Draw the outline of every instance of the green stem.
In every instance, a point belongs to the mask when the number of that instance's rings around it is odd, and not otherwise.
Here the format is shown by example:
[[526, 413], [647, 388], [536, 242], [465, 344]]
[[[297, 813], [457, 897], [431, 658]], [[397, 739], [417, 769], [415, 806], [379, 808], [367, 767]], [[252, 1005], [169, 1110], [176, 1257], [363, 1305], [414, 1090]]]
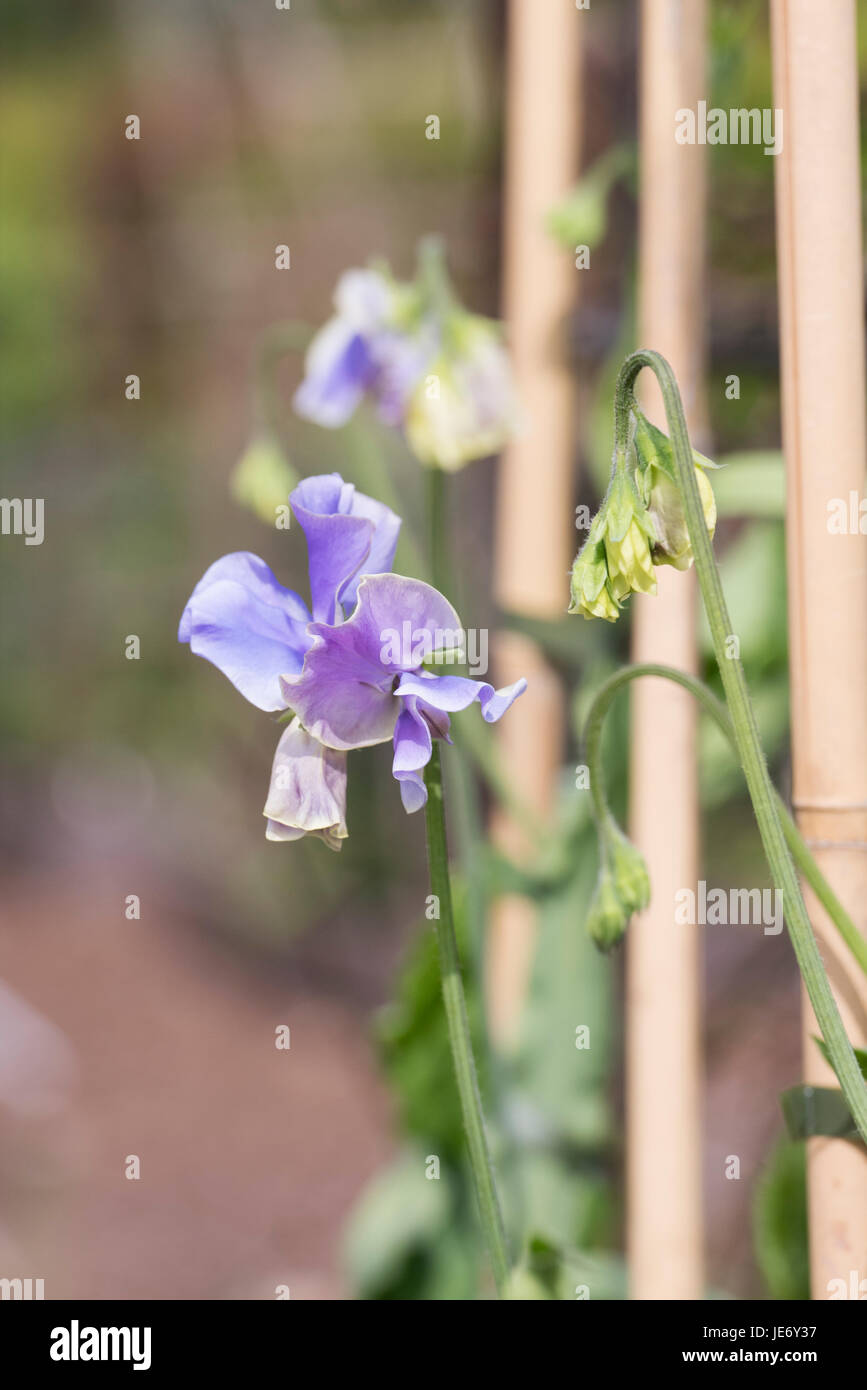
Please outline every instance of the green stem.
[[438, 744], [434, 742], [432, 754], [425, 772], [425, 782], [428, 793], [426, 819], [431, 890], [438, 900], [437, 935], [440, 959], [442, 989], [452, 1054], [469, 1152], [470, 1164], [484, 1232], [498, 1294], [503, 1295], [509, 1271], [505, 1232], [487, 1140], [473, 1054], [455, 930], [449, 872], [441, 767]]
[[732, 723], [736, 745], [774, 884], [782, 893], [788, 931], [804, 982], [842, 1089], [861, 1137], [867, 1142], [867, 1090], [824, 969], [778, 811], [741, 662], [726, 651], [727, 640], [732, 634], [732, 626], [704, 517], [682, 402], [672, 368], [659, 353], [643, 350], [632, 354], [621, 367], [615, 392], [615, 451], [627, 446], [630, 414], [634, 406], [634, 381], [645, 366], [654, 372], [661, 388], [696, 571]]
[[426, 514], [428, 533], [428, 564], [430, 581], [433, 587], [443, 593], [447, 582], [448, 560], [448, 549], [446, 527], [446, 500], [445, 477], [441, 469], [435, 466], [425, 468]]
[[[623, 668], [605, 681], [594, 698], [585, 725], [585, 754], [593, 797], [594, 812], [599, 825], [611, 816], [607, 800], [600, 753], [602, 729], [607, 712], [616, 694], [632, 680], [645, 676], [653, 676], [667, 679], [687, 690], [711, 717], [737, 752], [734, 729], [726, 707], [707, 686], [696, 678], [675, 668], [653, 663], [644, 663]], [[823, 875], [779, 793], [775, 793], [776, 806], [788, 847], [800, 872], [833, 922], [841, 937], [863, 970], [867, 973], [867, 942]]]

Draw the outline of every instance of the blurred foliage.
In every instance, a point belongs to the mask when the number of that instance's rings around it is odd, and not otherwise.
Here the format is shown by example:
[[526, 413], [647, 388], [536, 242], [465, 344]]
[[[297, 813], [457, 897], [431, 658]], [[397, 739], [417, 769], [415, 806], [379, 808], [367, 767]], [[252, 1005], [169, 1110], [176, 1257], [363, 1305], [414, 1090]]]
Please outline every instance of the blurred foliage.
[[806, 1151], [805, 1144], [783, 1140], [774, 1148], [756, 1185], [753, 1206], [753, 1228], [756, 1258], [771, 1297], [780, 1300], [810, 1300], [810, 1288], [807, 1220]]

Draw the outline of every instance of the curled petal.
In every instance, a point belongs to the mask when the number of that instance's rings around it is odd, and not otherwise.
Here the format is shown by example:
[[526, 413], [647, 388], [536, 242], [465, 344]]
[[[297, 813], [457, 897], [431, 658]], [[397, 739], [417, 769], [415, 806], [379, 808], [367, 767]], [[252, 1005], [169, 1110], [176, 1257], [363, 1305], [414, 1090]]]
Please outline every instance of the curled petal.
[[346, 835], [346, 754], [321, 745], [303, 729], [295, 718], [283, 733], [275, 754], [268, 797], [263, 813], [268, 821], [266, 837], [271, 840], [295, 840], [308, 833], [320, 837], [333, 849], [339, 850]]
[[412, 813], [422, 808], [427, 801], [427, 791], [421, 774], [430, 759], [432, 748], [432, 733], [431, 724], [425, 716], [423, 702], [410, 695], [405, 701], [395, 727], [394, 740], [393, 776], [399, 782], [403, 804], [406, 811]]
[[178, 636], [180, 642], [188, 642], [193, 653], [213, 662], [251, 703], [268, 712], [285, 708], [279, 677], [300, 671], [309, 641], [306, 628], [311, 618], [301, 597], [280, 585], [264, 561], [245, 551], [223, 557], [210, 567], [192, 593], [181, 619]]
[[331, 624], [339, 618], [338, 605], [341, 601], [351, 608], [356, 603], [358, 583], [363, 572], [380, 573], [391, 570], [401, 522], [400, 518], [386, 506], [360, 493], [336, 473], [306, 478], [291, 492], [290, 503], [307, 539], [313, 616], [316, 621]]
[[511, 685], [498, 690], [488, 683], [458, 676], [438, 676], [423, 672], [414, 672], [403, 675], [396, 689], [397, 696], [419, 696], [435, 710], [451, 713], [462, 710], [478, 700], [483, 717], [488, 722], [496, 722], [527, 688], [527, 682], [523, 678]]

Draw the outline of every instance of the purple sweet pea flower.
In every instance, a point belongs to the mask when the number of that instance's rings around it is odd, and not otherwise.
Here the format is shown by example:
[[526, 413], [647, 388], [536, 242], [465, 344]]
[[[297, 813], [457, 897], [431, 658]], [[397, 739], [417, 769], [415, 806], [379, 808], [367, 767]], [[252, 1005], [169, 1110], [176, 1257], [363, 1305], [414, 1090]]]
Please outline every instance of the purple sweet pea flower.
[[[284, 699], [310, 734], [329, 748], [343, 751], [394, 740], [393, 772], [400, 785], [406, 811], [417, 811], [428, 799], [421, 772], [431, 756], [432, 737], [449, 739], [449, 713], [461, 711], [477, 700], [488, 723], [497, 720], [526, 688], [524, 679], [497, 692], [488, 683], [457, 676], [438, 676], [424, 669], [423, 661], [449, 647], [461, 627], [457, 612], [439, 592], [422, 581], [389, 574], [366, 575], [359, 584], [357, 605], [349, 621], [337, 627], [313, 622], [307, 630], [313, 639], [300, 672], [281, 676], [280, 684]], [[411, 643], [401, 643], [401, 634], [411, 631]]]
[[315, 335], [306, 354], [304, 379], [293, 400], [297, 413], [328, 429], [345, 425], [365, 396], [374, 402], [380, 418], [391, 427], [401, 429], [412, 452], [421, 463], [454, 472], [470, 461], [499, 451], [520, 427], [520, 417], [509, 359], [497, 323], [462, 308], [448, 280], [441, 250], [426, 242], [420, 249], [418, 273], [412, 283], [397, 282], [383, 269], [351, 270], [341, 275], [334, 298], [336, 313]]
[[394, 740], [393, 768], [407, 812], [417, 811], [428, 798], [421, 773], [430, 757], [433, 737], [449, 740], [449, 715], [478, 700], [485, 720], [497, 720], [526, 687], [524, 680], [497, 692], [487, 683], [455, 676], [436, 676], [423, 665], [462, 636], [459, 617], [444, 597], [424, 582], [390, 574], [400, 523], [395, 514], [333, 474], [305, 479], [289, 498], [308, 543], [312, 613], [298, 595], [282, 587], [262, 560], [245, 552], [226, 556], [212, 565], [193, 592], [180, 622], [179, 639], [222, 670], [245, 697], [263, 711], [290, 710], [294, 716], [278, 743], [265, 810], [267, 839], [283, 841], [314, 834], [335, 850], [346, 836], [346, 751]]

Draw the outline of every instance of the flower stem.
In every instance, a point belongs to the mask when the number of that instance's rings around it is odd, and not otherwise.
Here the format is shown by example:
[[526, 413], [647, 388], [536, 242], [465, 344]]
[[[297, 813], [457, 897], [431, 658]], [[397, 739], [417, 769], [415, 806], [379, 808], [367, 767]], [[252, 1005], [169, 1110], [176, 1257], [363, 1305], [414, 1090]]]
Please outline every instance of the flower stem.
[[804, 983], [843, 1092], [861, 1137], [867, 1142], [867, 1090], [826, 975], [804, 901], [793, 859], [788, 849], [741, 662], [726, 650], [732, 627], [711, 542], [706, 527], [682, 402], [674, 374], [668, 362], [657, 352], [642, 350], [627, 358], [620, 371], [615, 392], [615, 449], [624, 447], [628, 434], [630, 415], [634, 407], [634, 381], [645, 366], [654, 372], [661, 388], [696, 571], [731, 719], [736, 745], [774, 885], [782, 892], [786, 923]]
[[455, 930], [449, 871], [441, 766], [438, 743], [434, 742], [431, 758], [424, 773], [428, 796], [426, 815], [429, 866], [431, 890], [438, 900], [437, 934], [443, 995], [451, 1049], [469, 1152], [470, 1164], [484, 1232], [498, 1294], [503, 1296], [509, 1269], [505, 1232], [487, 1139], [472, 1047]]
[[[726, 707], [702, 681], [678, 669], [654, 663], [642, 663], [622, 668], [605, 681], [595, 696], [587, 716], [584, 739], [586, 763], [593, 792], [594, 814], [599, 825], [610, 816], [600, 757], [602, 727], [608, 710], [619, 690], [634, 679], [650, 675], [667, 679], [686, 689], [712, 718], [737, 752], [734, 729]], [[777, 810], [788, 846], [798, 868], [838, 930], [839, 935], [867, 974], [867, 942], [823, 875], [779, 793], [775, 793]]]

